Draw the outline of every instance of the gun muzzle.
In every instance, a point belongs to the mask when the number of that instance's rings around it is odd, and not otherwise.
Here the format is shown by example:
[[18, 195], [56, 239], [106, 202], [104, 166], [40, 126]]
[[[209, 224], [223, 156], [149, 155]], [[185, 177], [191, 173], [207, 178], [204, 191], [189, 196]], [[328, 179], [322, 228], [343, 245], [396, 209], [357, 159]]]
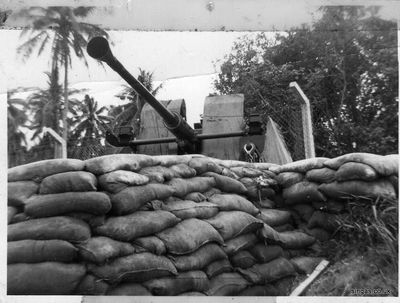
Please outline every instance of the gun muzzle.
[[108, 42], [104, 37], [94, 37], [89, 42], [87, 46], [87, 51], [90, 56], [95, 59], [100, 60], [106, 63], [116, 72], [140, 95], [144, 98], [147, 103], [155, 109], [158, 114], [160, 114], [164, 121], [167, 128], [179, 139], [193, 143], [197, 142], [197, 137], [194, 131], [181, 116], [175, 113], [171, 112], [152, 95], [142, 83], [141, 83], [127, 71], [124, 67], [113, 55]]

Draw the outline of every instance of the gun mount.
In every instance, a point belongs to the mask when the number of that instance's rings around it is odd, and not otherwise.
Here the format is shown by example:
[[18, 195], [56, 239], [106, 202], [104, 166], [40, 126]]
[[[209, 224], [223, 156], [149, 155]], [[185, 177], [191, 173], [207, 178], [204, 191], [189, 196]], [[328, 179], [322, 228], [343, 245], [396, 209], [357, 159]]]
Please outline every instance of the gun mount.
[[106, 139], [109, 143], [115, 146], [129, 146], [133, 149], [140, 145], [165, 143], [174, 142], [178, 142], [178, 154], [191, 153], [202, 153], [202, 140], [232, 137], [239, 137], [251, 135], [261, 135], [263, 131], [261, 119], [256, 117], [252, 116], [249, 126], [246, 131], [241, 131], [221, 133], [203, 134], [199, 134], [178, 114], [169, 110], [154, 97], [136, 78], [132, 76], [118, 60], [114, 56], [106, 39], [102, 37], [94, 37], [89, 42], [87, 46], [87, 52], [93, 58], [104, 62], [122, 77], [163, 119], [165, 126], [175, 137], [170, 137], [133, 140], [129, 135], [129, 130], [125, 129], [117, 138], [112, 132], [107, 132]]

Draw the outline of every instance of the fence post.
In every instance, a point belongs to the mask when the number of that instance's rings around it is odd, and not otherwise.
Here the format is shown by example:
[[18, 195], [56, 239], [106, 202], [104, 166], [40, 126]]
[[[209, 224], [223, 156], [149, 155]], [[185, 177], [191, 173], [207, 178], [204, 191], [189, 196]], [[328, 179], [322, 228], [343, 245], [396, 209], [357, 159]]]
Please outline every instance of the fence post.
[[61, 153], [61, 158], [67, 158], [67, 148], [66, 141], [60, 136], [51, 128], [47, 127], [43, 127], [43, 133], [48, 133], [53, 136], [56, 140], [57, 141], [60, 143], [62, 148]]
[[315, 157], [315, 153], [314, 140], [312, 126], [311, 111], [310, 104], [309, 100], [297, 83], [298, 82], [291, 82], [289, 85], [290, 90], [293, 92], [296, 97], [301, 103], [302, 121], [304, 141], [305, 154], [305, 158], [311, 158]]

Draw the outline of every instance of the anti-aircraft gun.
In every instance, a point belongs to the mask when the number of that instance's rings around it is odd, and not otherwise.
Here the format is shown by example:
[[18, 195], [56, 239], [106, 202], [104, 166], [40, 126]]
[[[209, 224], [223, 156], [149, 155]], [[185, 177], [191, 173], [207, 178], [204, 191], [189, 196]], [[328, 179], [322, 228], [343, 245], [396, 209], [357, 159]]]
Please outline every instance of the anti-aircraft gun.
[[[154, 97], [136, 78], [132, 76], [114, 56], [106, 39], [102, 37], [95, 37], [90, 40], [87, 46], [87, 51], [89, 55], [95, 59], [100, 60], [106, 63], [126, 81], [162, 118], [165, 126], [175, 137], [170, 136], [158, 138], [144, 138], [140, 139], [134, 138], [130, 128], [126, 127], [121, 128], [120, 132], [116, 135], [109, 131], [106, 133], [106, 141], [112, 145], [121, 147], [128, 146], [135, 150], [138, 146], [154, 144], [161, 144], [174, 142], [177, 143], [177, 154], [193, 153], [204, 153], [210, 155], [205, 149], [210, 150], [210, 145], [206, 148], [207, 143], [216, 142], [215, 139], [238, 137], [246, 138], [240, 142], [243, 147], [245, 153], [249, 154], [254, 153], [257, 148], [262, 149], [265, 129], [261, 121], [261, 117], [256, 114], [251, 114], [246, 125], [239, 130], [232, 131], [218, 132], [215, 128], [221, 129], [220, 126], [215, 127], [211, 127], [213, 131], [207, 133], [203, 133], [206, 121], [203, 121], [202, 125], [198, 124], [194, 130], [179, 113], [171, 111]], [[231, 156], [220, 154], [220, 148], [213, 148], [212, 156], [222, 158], [228, 158], [236, 160]], [[212, 105], [218, 107], [224, 106], [227, 108], [232, 106], [225, 101], [220, 104], [216, 102]], [[234, 146], [227, 146], [226, 150], [239, 149], [239, 143]], [[208, 124], [208, 129], [210, 129], [210, 124]], [[243, 104], [243, 95], [241, 101]], [[258, 144], [253, 142], [258, 141]]]

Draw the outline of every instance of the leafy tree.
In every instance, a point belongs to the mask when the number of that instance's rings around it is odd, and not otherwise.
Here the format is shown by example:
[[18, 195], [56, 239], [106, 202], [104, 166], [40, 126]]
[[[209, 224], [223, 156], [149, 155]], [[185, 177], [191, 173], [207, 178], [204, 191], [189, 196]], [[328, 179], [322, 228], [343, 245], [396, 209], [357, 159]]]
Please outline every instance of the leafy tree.
[[[119, 106], [113, 107], [110, 112], [111, 116], [115, 117], [113, 124], [113, 128], [115, 129], [120, 126], [125, 125], [131, 125], [134, 129], [135, 136], [139, 133], [140, 123], [140, 115], [143, 107], [146, 101], [131, 87], [125, 84], [123, 90], [118, 94], [116, 96], [122, 99], [128, 98], [131, 102], [127, 104]], [[136, 79], [140, 82], [155, 96], [162, 87], [162, 84], [161, 84], [154, 88], [154, 76], [153, 72], [149, 72], [139, 68], [139, 74]]]
[[24, 144], [26, 144], [26, 137], [23, 131], [21, 131], [20, 126], [25, 126], [28, 120], [26, 113], [27, 102], [22, 99], [13, 97], [18, 90], [9, 90], [7, 93], [7, 115], [8, 137], [8, 146], [10, 150], [15, 150], [19, 148]]
[[71, 55], [75, 54], [78, 58], [83, 60], [86, 66], [88, 66], [85, 56], [84, 47], [85, 49], [88, 39], [94, 36], [103, 36], [108, 37], [107, 33], [99, 27], [95, 25], [80, 21], [83, 18], [89, 15], [94, 9], [93, 7], [49, 7], [45, 8], [39, 7], [33, 7], [28, 9], [24, 9], [19, 12], [18, 16], [27, 16], [32, 22], [31, 28], [26, 28], [21, 32], [21, 37], [29, 32], [30, 36], [28, 40], [19, 46], [18, 50], [25, 58], [31, 56], [37, 47], [37, 55], [40, 56], [45, 48], [50, 44], [52, 55], [51, 61], [53, 71], [55, 66], [61, 65], [64, 69], [64, 87], [63, 92], [64, 96], [63, 123], [63, 137], [67, 142], [68, 136], [68, 119], [67, 115], [69, 110], [68, 89], [68, 70], [71, 66]]
[[[32, 141], [39, 136], [43, 131], [43, 127], [50, 127], [58, 133], [60, 129], [60, 118], [62, 114], [62, 108], [63, 104], [62, 97], [62, 88], [58, 80], [58, 70], [56, 66], [52, 72], [46, 72], [48, 79], [48, 88], [39, 90], [28, 97], [28, 107], [33, 114], [31, 122], [29, 126], [30, 129], [35, 130], [31, 139]], [[76, 99], [69, 97], [69, 110], [73, 115], [77, 115], [76, 108], [79, 104]], [[68, 96], [75, 94], [81, 90], [68, 90]]]
[[99, 140], [103, 135], [106, 124], [110, 122], [113, 119], [106, 114], [107, 108], [103, 106], [104, 107], [99, 108], [97, 101], [96, 101], [88, 95], [85, 95], [83, 102], [80, 107], [80, 110], [82, 113], [76, 116], [74, 122], [75, 127], [73, 130], [71, 140], [79, 140], [82, 142], [88, 141]]
[[331, 157], [350, 152], [359, 151], [383, 154], [398, 152], [398, 106], [397, 89], [398, 85], [397, 38], [397, 26], [395, 22], [384, 20], [378, 17], [379, 8], [373, 7], [321, 7], [322, 17], [310, 27], [304, 26], [294, 29], [288, 33], [275, 35], [275, 41], [269, 41], [261, 34], [255, 41], [245, 38], [236, 43], [231, 54], [226, 57], [215, 85], [217, 91], [223, 94], [245, 92], [247, 103], [276, 116], [278, 123], [285, 126], [284, 130], [288, 132], [294, 123], [287, 124], [292, 96], [288, 93], [288, 84], [292, 81], [297, 81], [310, 99], [313, 114], [314, 134], [317, 155]]

